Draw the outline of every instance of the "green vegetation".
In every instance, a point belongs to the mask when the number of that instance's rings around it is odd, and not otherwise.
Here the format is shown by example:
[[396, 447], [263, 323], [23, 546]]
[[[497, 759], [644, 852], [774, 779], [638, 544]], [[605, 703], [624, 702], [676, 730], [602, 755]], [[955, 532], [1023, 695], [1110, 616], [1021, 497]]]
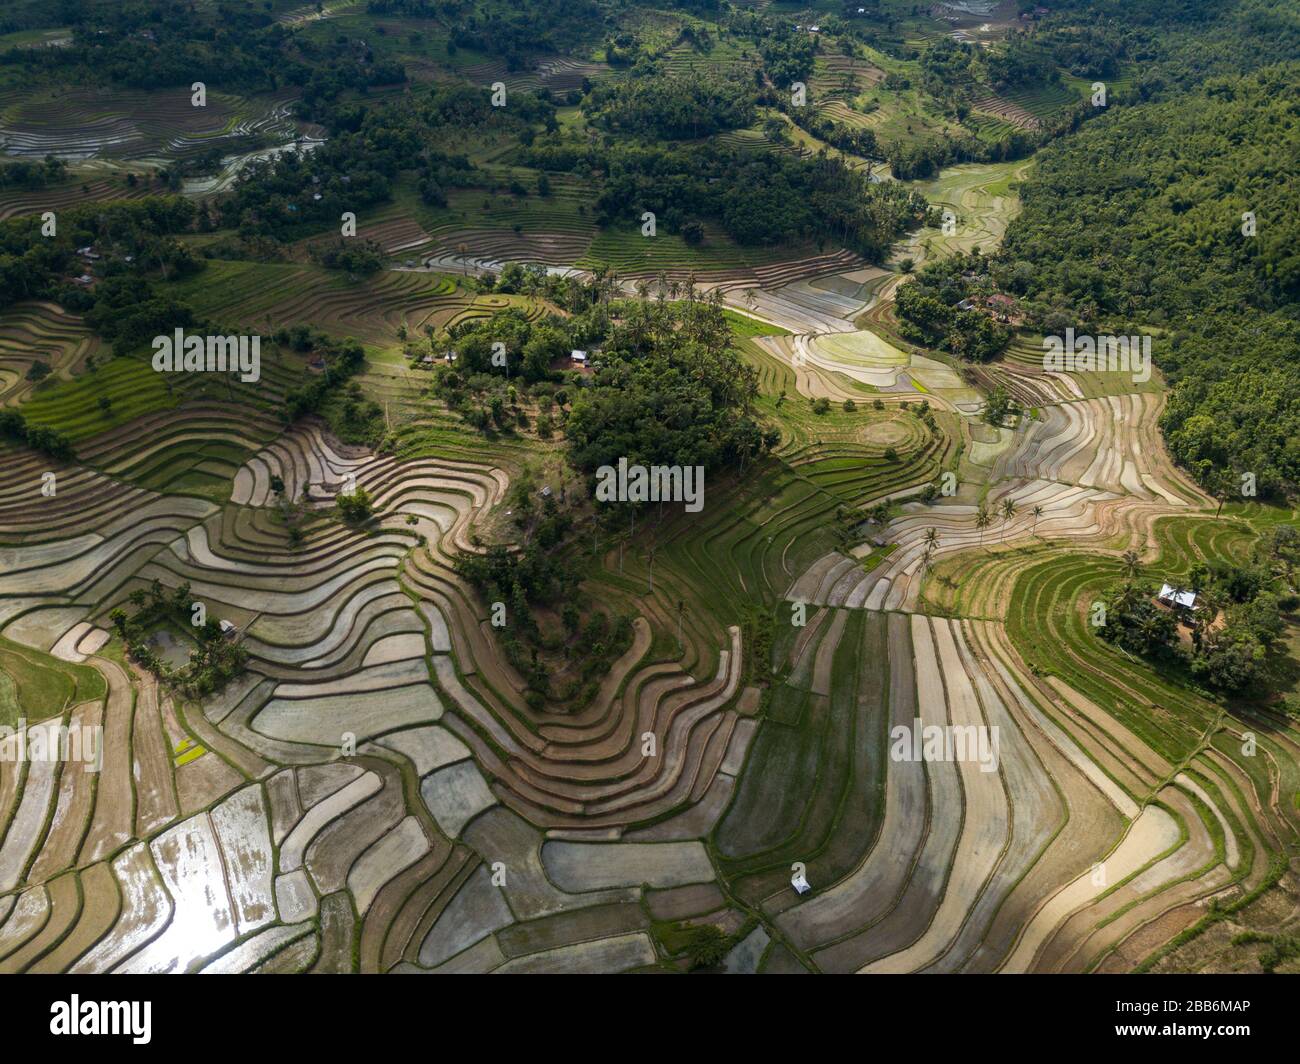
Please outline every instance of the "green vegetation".
[[1261, 495], [1286, 495], [1300, 483], [1300, 378], [1292, 354], [1300, 342], [1300, 263], [1290, 164], [1300, 146], [1291, 113], [1300, 98], [1300, 67], [1289, 63], [1240, 77], [1214, 79], [1187, 96], [1115, 112], [1044, 152], [1022, 194], [1025, 205], [991, 271], [1001, 288], [1023, 297], [1029, 320], [1046, 331], [1117, 332], [1129, 322], [1158, 331], [1153, 356], [1173, 386], [1162, 424], [1173, 455], [1204, 484], [1213, 487], [1223, 473], [1252, 473]]
[[[1196, 595], [1195, 608], [1179, 618], [1176, 606], [1156, 602], [1156, 588], [1137, 582], [1140, 569], [1135, 552], [1124, 555], [1125, 580], [1108, 588], [1097, 601], [1104, 609], [1104, 623], [1098, 626], [1099, 636], [1132, 653], [1187, 665], [1193, 678], [1213, 689], [1238, 691], [1256, 686], [1266, 677], [1276, 681], [1284, 625], [1283, 612], [1294, 612], [1300, 601], [1290, 582], [1300, 561], [1300, 531], [1294, 525], [1279, 525], [1269, 530], [1256, 542], [1254, 557], [1247, 565], [1217, 560], [1193, 565], [1185, 577], [1173, 583], [1174, 597], [1189, 590]], [[1179, 643], [1179, 621], [1188, 629], [1190, 646]]]
[[75, 703], [103, 698], [106, 692], [104, 680], [97, 671], [86, 666], [63, 661], [0, 637], [0, 725], [12, 727], [20, 720], [34, 723], [59, 714]]
[[1012, 336], [1012, 330], [997, 319], [1009, 317], [992, 297], [996, 295], [989, 281], [985, 260], [977, 247], [969, 256], [955, 255], [926, 266], [913, 282], [900, 285], [896, 295], [896, 310], [902, 321], [900, 332], [904, 338], [919, 343], [927, 343], [965, 359], [985, 363], [1005, 350]]
[[[127, 599], [135, 610], [131, 614], [119, 606], [109, 614], [115, 630], [121, 638], [132, 661], [157, 675], [162, 682], [192, 697], [201, 697], [218, 691], [243, 671], [248, 659], [247, 651], [227, 638], [218, 620], [208, 617], [202, 625], [192, 626], [194, 615], [190, 585], [185, 582], [169, 592], [155, 579], [148, 588], [136, 588]], [[156, 631], [165, 628], [191, 632], [196, 644], [185, 665], [172, 665], [150, 644]]]

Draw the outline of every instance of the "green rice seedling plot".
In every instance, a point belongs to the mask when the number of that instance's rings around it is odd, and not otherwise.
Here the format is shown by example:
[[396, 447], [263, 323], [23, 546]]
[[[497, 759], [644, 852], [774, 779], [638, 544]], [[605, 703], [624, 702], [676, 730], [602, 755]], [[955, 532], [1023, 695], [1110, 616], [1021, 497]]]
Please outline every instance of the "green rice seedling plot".
[[[318, 45], [330, 45], [341, 35], [366, 41], [367, 48], [380, 58], [413, 66], [408, 75], [431, 77], [434, 71], [453, 71], [482, 60], [481, 54], [468, 49], [457, 49], [454, 55], [446, 52], [450, 35], [447, 26], [433, 18], [403, 17], [399, 19], [366, 13], [360, 0], [339, 0], [325, 5], [325, 15], [318, 18], [303, 17], [295, 24], [301, 37]], [[311, 7], [301, 10], [314, 13]]]
[[1281, 524], [1293, 524], [1300, 520], [1300, 511], [1286, 504], [1255, 501], [1249, 502], [1227, 502], [1223, 508], [1223, 513], [1229, 517], [1234, 517], [1249, 524], [1253, 529], [1262, 532]]
[[753, 67], [756, 57], [750, 48], [729, 39], [720, 40], [708, 53], [701, 52], [687, 44], [677, 45], [661, 56], [658, 61], [660, 68], [676, 77], [728, 76], [733, 73], [747, 74]]
[[1064, 81], [1054, 84], [1050, 83], [1011, 91], [1005, 94], [1006, 100], [1043, 121], [1049, 120], [1080, 101], [1083, 97], [1082, 93]]
[[1161, 575], [1186, 576], [1194, 566], [1216, 560], [1230, 561], [1239, 564], [1248, 563], [1257, 535], [1246, 523], [1230, 519], [1211, 520], [1207, 516], [1197, 518], [1167, 517], [1158, 518], [1153, 527], [1153, 535], [1159, 550], [1157, 560], [1151, 564]]
[[72, 38], [71, 28], [62, 28], [20, 30], [0, 35], [0, 48], [22, 48], [55, 46], [69, 42]]
[[21, 718], [33, 723], [51, 717], [80, 702], [102, 699], [106, 693], [105, 683], [100, 674], [91, 668], [64, 661], [0, 637], [0, 697], [0, 724], [11, 727]]
[[[903, 146], [928, 143], [940, 137], [957, 133], [955, 121], [936, 107], [931, 97], [919, 88], [898, 89], [875, 85], [849, 100], [842, 101], [848, 113], [837, 111], [835, 117], [850, 124], [873, 129], [880, 143]], [[863, 117], [855, 121], [852, 116], [855, 112]]]
[[744, 247], [734, 243], [717, 226], [705, 225], [705, 238], [700, 245], [691, 245], [675, 234], [661, 232], [653, 237], [643, 236], [639, 229], [608, 229], [600, 231], [593, 240], [586, 255], [576, 265], [590, 267], [610, 265], [625, 274], [652, 274], [662, 270], [732, 271], [771, 264], [816, 253], [811, 247], [787, 248], [766, 248]]
[[879, 412], [869, 408], [852, 413], [808, 414], [792, 428], [791, 416], [782, 421], [784, 444], [779, 456], [800, 476], [848, 504], [858, 506], [926, 482], [937, 476], [950, 446], [943, 432], [932, 433], [919, 417], [894, 408]]
[[993, 144], [1000, 143], [1004, 141], [1020, 127], [1016, 124], [991, 115], [976, 112], [967, 117], [964, 125], [971, 129], [980, 140]]
[[[1139, 393], [1158, 393], [1164, 390], [1163, 379], [1153, 357], [1145, 373], [1137, 362], [1129, 361], [1129, 369], [1101, 370], [1074, 369], [1058, 375], [1069, 381], [1067, 386], [1076, 389], [1079, 397], [1092, 398]], [[1045, 351], [1042, 338], [1019, 332], [1013, 339], [1003, 356], [1005, 362], [1040, 372], [1044, 366]], [[1134, 379], [1146, 375], [1146, 380]]]
[[[398, 200], [425, 229], [446, 244], [460, 231], [498, 230], [517, 231], [519, 236], [544, 233], [566, 236], [573, 242], [589, 241], [596, 228], [590, 209], [595, 197], [595, 188], [567, 174], [548, 175], [551, 190], [544, 196], [537, 192], [538, 171], [493, 167], [501, 187], [490, 189], [468, 188], [448, 189], [446, 207], [430, 207], [404, 186], [399, 188]], [[524, 195], [509, 193], [506, 186], [517, 181], [529, 191]]]
[[1032, 159], [1011, 162], [986, 164], [964, 164], [943, 169], [933, 181], [919, 183], [917, 188], [928, 201], [941, 210], [948, 209], [956, 216], [955, 230], [950, 236], [935, 228], [922, 228], [910, 235], [894, 258], [909, 257], [918, 263], [955, 254], [966, 254], [978, 247], [982, 251], [993, 251], [999, 246], [1008, 225], [1019, 211], [1020, 203], [1014, 187], [1027, 177], [1033, 165]]
[[983, 553], [967, 552], [940, 559], [926, 578], [918, 603], [918, 610], [938, 616], [1001, 619], [1006, 609], [1006, 586], [1014, 581], [1019, 570], [1033, 555], [1033, 550], [1026, 548], [1006, 553], [990, 551]]
[[1026, 568], [1016, 583], [1007, 619], [1007, 632], [1024, 658], [1047, 675], [1056, 675], [1104, 709], [1173, 764], [1179, 762], [1193, 750], [1217, 715], [1217, 708], [1171, 675], [1166, 677], [1144, 661], [1135, 660], [1100, 639], [1086, 621], [1086, 605], [1119, 576], [1118, 563], [1112, 559], [1065, 556], [1046, 560]]
[[205, 443], [200, 439], [189, 439], [181, 442], [143, 463], [143, 467], [124, 472], [122, 477], [133, 480], [141, 486], [165, 494], [197, 495], [222, 504], [229, 500], [235, 474], [256, 449], [223, 443]]
[[760, 128], [751, 127], [726, 131], [715, 135], [713, 141], [719, 146], [732, 150], [750, 153], [756, 153], [779, 149], [766, 136]]
[[796, 572], [836, 545], [831, 526], [839, 499], [773, 461], [742, 485], [719, 489], [702, 514], [668, 520], [656, 533], [660, 546], [656, 570], [662, 565], [679, 573], [684, 584], [692, 588], [701, 612], [717, 617], [723, 623], [739, 623], [750, 606], [772, 609]]
[[776, 398], [783, 392], [788, 396], [796, 393], [796, 377], [793, 369], [788, 362], [780, 359], [748, 340], [742, 339], [737, 344], [747, 361], [757, 369], [761, 404], [774, 407]]
[[[791, 862], [804, 862], [810, 881], [826, 885], [849, 873], [869, 847], [880, 823], [885, 765], [885, 702], [890, 668], [884, 614], [837, 611], [823, 626], [821, 642], [804, 652], [815, 657], [815, 670], [829, 671], [830, 697], [811, 694], [809, 710], [799, 720], [781, 721], [773, 715], [762, 723], [734, 798], [714, 834], [724, 873], [738, 896], [754, 905], [788, 886]], [[796, 780], [795, 794], [778, 796], [772, 792]], [[804, 796], [797, 792], [808, 774], [816, 783]], [[775, 689], [774, 704], [780, 699], [787, 682]], [[798, 775], [784, 775], [782, 766], [791, 766]], [[813, 686], [829, 677], [812, 675]], [[816, 737], [815, 751], [808, 748]]]
[[[762, 336], [786, 336], [791, 335], [789, 331], [780, 326], [759, 320], [729, 309], [724, 308], [723, 314], [731, 328], [732, 333], [739, 341], [748, 340]], [[750, 345], [748, 350], [757, 351], [756, 347]]]
[[440, 330], [479, 301], [486, 311], [493, 308], [493, 298], [504, 303], [501, 297], [477, 297], [458, 293], [455, 280], [428, 272], [383, 271], [359, 282], [350, 281], [348, 276], [313, 266], [212, 261], [201, 276], [175, 285], [176, 296], [190, 303], [198, 314], [224, 323], [239, 324], [269, 332], [301, 323], [326, 332], [338, 338], [352, 337], [366, 345], [389, 347], [400, 344], [399, 329], [413, 333], [428, 325]]
[[[74, 442], [126, 423], [145, 414], [174, 407], [180, 402], [180, 396], [169, 387], [165, 375], [155, 372], [145, 358], [118, 357], [70, 381], [53, 380], [36, 391], [23, 407], [28, 423], [58, 430]], [[107, 400], [107, 410], [100, 404]]]

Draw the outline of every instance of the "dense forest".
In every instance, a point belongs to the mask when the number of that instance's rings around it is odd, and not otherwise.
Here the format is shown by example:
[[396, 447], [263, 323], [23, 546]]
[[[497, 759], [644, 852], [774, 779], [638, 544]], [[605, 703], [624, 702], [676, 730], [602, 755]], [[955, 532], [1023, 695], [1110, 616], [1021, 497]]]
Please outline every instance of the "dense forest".
[[1239, 78], [1216, 78], [1193, 95], [1119, 110], [1042, 152], [1032, 180], [1022, 190], [1024, 213], [1011, 227], [996, 266], [1007, 289], [1023, 295], [1038, 324], [1048, 331], [1136, 324], [1156, 333], [1155, 358], [1173, 386], [1163, 425], [1173, 454], [1204, 483], [1214, 488], [1224, 472], [1254, 473], [1261, 493], [1293, 491], [1300, 482], [1300, 331], [1300, 225], [1295, 212], [1295, 164], [1300, 155], [1300, 64], [1283, 64]]
[[72, 43], [60, 48], [12, 48], [0, 53], [0, 63], [28, 68], [39, 75], [60, 77], [67, 83], [108, 83], [139, 89], [187, 86], [197, 80], [228, 91], [274, 91], [288, 85], [303, 88], [304, 99], [335, 98], [343, 91], [405, 80], [405, 70], [346, 39], [320, 44], [292, 33], [258, 5], [223, 3], [204, 9], [186, 3], [120, 3], [109, 7], [73, 5], [62, 24], [72, 27]]

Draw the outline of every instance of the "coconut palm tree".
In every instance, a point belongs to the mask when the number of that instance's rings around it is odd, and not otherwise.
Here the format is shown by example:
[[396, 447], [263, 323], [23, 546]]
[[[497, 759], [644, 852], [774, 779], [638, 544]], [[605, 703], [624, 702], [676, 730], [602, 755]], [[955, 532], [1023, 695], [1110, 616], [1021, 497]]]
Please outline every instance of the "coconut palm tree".
[[984, 530], [990, 525], [993, 519], [992, 515], [985, 505], [981, 504], [977, 512], [975, 519], [975, 526], [980, 531], [979, 544], [982, 548]]
[[1211, 493], [1218, 503], [1215, 515], [1217, 519], [1221, 514], [1223, 506], [1231, 494], [1233, 484], [1231, 476], [1225, 472], [1221, 472], [1212, 480]]
[[1115, 602], [1115, 606], [1118, 611], [1125, 613], [1131, 611], [1139, 596], [1135, 587], [1130, 583], [1123, 586], [1116, 597]]
[[1006, 526], [1008, 522], [1017, 512], [1017, 508], [1013, 500], [1009, 496], [1002, 501], [1000, 509], [1002, 517], [1001, 541], [1005, 539]]
[[1158, 644], [1161, 628], [1160, 623], [1153, 612], [1144, 617], [1137, 627], [1145, 645], [1148, 650], [1154, 649]]
[[1031, 511], [1033, 518], [1033, 526], [1031, 530], [1031, 535], [1035, 534], [1037, 521], [1042, 515], [1044, 511], [1043, 507], [1040, 505], [1035, 505]]
[[1203, 636], [1208, 625], [1212, 624], [1217, 615], [1219, 605], [1218, 600], [1212, 591], [1208, 590], [1199, 595], [1198, 608], [1190, 620], [1191, 637], [1195, 647], [1199, 650], [1202, 645]]
[[927, 534], [926, 543], [926, 547], [923, 555], [922, 564], [923, 571], [928, 575], [931, 571], [933, 567], [933, 561], [938, 542], [937, 538], [931, 540]]
[[927, 553], [931, 553], [938, 546], [939, 540], [937, 529], [932, 526], [925, 531], [924, 542], [926, 545]]
[[1130, 548], [1124, 552], [1121, 558], [1121, 565], [1125, 576], [1130, 582], [1136, 579], [1140, 574], [1142, 568], [1139, 553]]

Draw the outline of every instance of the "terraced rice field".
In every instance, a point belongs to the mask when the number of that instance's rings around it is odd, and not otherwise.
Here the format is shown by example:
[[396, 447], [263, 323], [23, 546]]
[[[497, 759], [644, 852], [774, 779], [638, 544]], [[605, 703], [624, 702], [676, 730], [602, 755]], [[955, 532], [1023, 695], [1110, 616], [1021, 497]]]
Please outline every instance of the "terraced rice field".
[[49, 369], [46, 381], [69, 380], [86, 366], [87, 359], [101, 353], [102, 344], [77, 316], [68, 313], [56, 304], [31, 302], [14, 305], [8, 309], [0, 326], [0, 404], [14, 405], [31, 396], [40, 382], [28, 379], [33, 364], [40, 363]]
[[[701, 841], [632, 837], [611, 843], [609, 829], [667, 817], [731, 786], [755, 726], [734, 709], [743, 668], [739, 630], [733, 630], [702, 680], [672, 664], [644, 665], [651, 629], [641, 620], [635, 642], [583, 714], [552, 718], [526, 709], [520, 683], [485, 632], [484, 608], [448, 567], [450, 551], [478, 550], [467, 535], [473, 521], [502, 501], [506, 472], [485, 463], [383, 459], [340, 446], [310, 424], [289, 432], [220, 410], [189, 407], [157, 416], [150, 432], [93, 436], [80, 447], [84, 464], [62, 472], [58, 495], [45, 506], [17, 485], [40, 480], [41, 460], [24, 458], [0, 503], [5, 676], [15, 676], [31, 730], [92, 719], [105, 729], [101, 779], [64, 767], [0, 776], [7, 830], [0, 848], [0, 895], [13, 897], [0, 930], [0, 966], [7, 970], [150, 971], [560, 969], [574, 965], [609, 971], [660, 964], [643, 896], [712, 882], [714, 871]], [[235, 685], [201, 705], [174, 697], [115, 653], [106, 615], [134, 589], [154, 579], [171, 588], [185, 581], [213, 615], [236, 622], [253, 666]], [[309, 516], [304, 544], [293, 550], [272, 512], [271, 476], [314, 509], [328, 507], [346, 477], [372, 493], [384, 518], [369, 536]], [[229, 481], [220, 503], [163, 483], [186, 448], [203, 457], [196, 468]], [[639, 752], [648, 730], [663, 753], [647, 764]]]
[[947, 235], [942, 229], [924, 228], [911, 235], [897, 257], [909, 256], [920, 266], [928, 256], [940, 258], [957, 253], [968, 253], [978, 247], [981, 251], [991, 251], [999, 245], [1007, 225], [1017, 209], [1016, 184], [1025, 179], [1032, 167], [1032, 159], [1013, 162], [982, 165], [969, 164], [946, 168], [935, 180], [919, 185], [927, 200], [942, 210], [949, 209], [955, 217], [955, 230]]
[[179, 87], [170, 91], [149, 93], [79, 89], [53, 94], [23, 95], [0, 106], [0, 149], [5, 155], [40, 159], [49, 154], [70, 161], [102, 159], [146, 161], [176, 159], [215, 148], [226, 154], [246, 148], [256, 139], [278, 143], [293, 140], [299, 130], [289, 116], [289, 96], [250, 99], [213, 92], [202, 107], [193, 106], [190, 90]]
[[84, 180], [33, 190], [11, 189], [0, 192], [0, 220], [18, 216], [58, 210], [83, 204], [88, 200], [103, 201], [126, 200], [144, 198], [152, 193], [146, 181], [133, 188], [127, 185], [124, 177], [102, 176], [88, 171]]
[[[781, 439], [757, 468], [711, 483], [704, 512], [651, 515], [629, 536], [593, 541], [588, 588], [607, 607], [634, 615], [632, 642], [585, 706], [569, 714], [534, 708], [490, 624], [490, 606], [456, 574], [455, 557], [479, 551], [530, 448], [474, 440], [425, 397], [392, 355], [399, 333], [487, 314], [511, 302], [457, 285], [454, 267], [386, 271], [357, 284], [303, 264], [218, 263], [180, 288], [199, 313], [268, 330], [300, 322], [363, 340], [373, 355], [362, 385], [394, 410], [395, 454], [346, 446], [313, 418], [286, 427], [271, 407], [304, 371], [290, 356], [267, 359], [262, 403], [204, 384], [169, 387], [136, 358], [85, 369], [91, 343], [80, 324], [36, 303], [7, 315], [0, 350], [4, 401], [75, 438], [75, 464], [9, 449], [0, 494], [0, 720], [42, 739], [60, 725], [102, 728], [101, 768], [0, 758], [0, 972], [617, 972], [690, 967], [690, 928], [712, 924], [726, 939], [725, 971], [923, 972], [1126, 971], [1157, 962], [1166, 944], [1210, 910], [1262, 887], [1300, 840], [1300, 730], [1278, 716], [1242, 716], [1094, 638], [1085, 608], [1135, 548], [1150, 572], [1176, 578], [1207, 558], [1244, 558], [1267, 513], [1214, 506], [1168, 461], [1157, 430], [1160, 389], [1035, 372], [1032, 337], [989, 371], [1033, 397], [1032, 412], [1002, 430], [983, 423], [981, 394], [955, 365], [897, 340], [887, 316], [897, 275], [842, 254], [778, 261], [741, 263], [696, 282], [721, 289], [760, 385], [759, 411]], [[234, 625], [250, 665], [219, 693], [189, 698], [127, 661], [109, 615], [155, 581]], [[960, 168], [939, 178], [982, 247], [1006, 225], [1014, 167]], [[393, 256], [431, 257], [443, 232], [396, 212], [367, 222]], [[337, 494], [355, 483], [375, 499], [376, 522], [360, 531], [330, 517]], [[966, 757], [915, 757], [925, 727], [974, 743]], [[35, 347], [56, 371], [50, 385], [30, 390], [21, 374]], [[295, 543], [282, 516], [278, 485], [305, 506]], [[1015, 513], [978, 529], [975, 512], [1007, 500]], [[957, 488], [926, 504], [918, 495], [948, 471]], [[1248, 730], [1264, 756], [1242, 754]], [[796, 865], [813, 889], [792, 889]]]
[[476, 296], [460, 289], [453, 277], [425, 272], [383, 271], [359, 282], [337, 272], [304, 265], [214, 261], [199, 276], [175, 286], [176, 292], [198, 311], [231, 323], [256, 327], [266, 332], [301, 323], [342, 337], [347, 335], [376, 348], [391, 348], [398, 344], [400, 328], [414, 335], [428, 326], [438, 331], [467, 317], [484, 316], [510, 305], [510, 297], [495, 295]]
[[[736, 795], [711, 840], [733, 890], [774, 924], [761, 970], [886, 971], [1123, 971], [1152, 958], [1170, 937], [1201, 919], [1210, 898], [1241, 898], [1272, 875], [1262, 839], [1295, 838], [1295, 803], [1268, 799], [1272, 786], [1292, 795], [1297, 730], [1275, 718], [1260, 722], [1279, 751], [1264, 775], [1234, 740], [1247, 727], [1210, 702], [1122, 656], [1087, 630], [1084, 606], [1118, 575], [1118, 554], [1132, 546], [1171, 580], [1203, 559], [1244, 557], [1254, 531], [1242, 521], [1213, 521], [1213, 504], [1168, 462], [1156, 426], [1163, 400], [1157, 382], [1139, 385], [1113, 375], [1044, 375], [1033, 338], [1022, 340], [982, 384], [1012, 382], [1034, 410], [1011, 429], [995, 430], [974, 418], [983, 403], [965, 404], [924, 372], [931, 360], [891, 341], [887, 282], [864, 315], [843, 314], [877, 332], [829, 322], [832, 308], [764, 292], [748, 309], [792, 333], [755, 338], [763, 389], [862, 401], [861, 386], [947, 408], [962, 442], [956, 494], [925, 504], [882, 486], [862, 493], [859, 505], [902, 497], [901, 511], [882, 530], [869, 522], [824, 553], [781, 547], [793, 576], [781, 594], [766, 715]], [[935, 191], [969, 223], [950, 247], [928, 243], [932, 254], [994, 246], [1007, 220], [1005, 204], [1018, 166], [947, 171]], [[1003, 755], [994, 774], [966, 761], [928, 767], [890, 755], [890, 727], [997, 725]], [[813, 893], [801, 897], [788, 886], [792, 862], [804, 864]], [[997, 515], [1007, 499], [1014, 515], [977, 529], [975, 511], [983, 504]], [[807, 611], [806, 626], [785, 628], [797, 610]]]

